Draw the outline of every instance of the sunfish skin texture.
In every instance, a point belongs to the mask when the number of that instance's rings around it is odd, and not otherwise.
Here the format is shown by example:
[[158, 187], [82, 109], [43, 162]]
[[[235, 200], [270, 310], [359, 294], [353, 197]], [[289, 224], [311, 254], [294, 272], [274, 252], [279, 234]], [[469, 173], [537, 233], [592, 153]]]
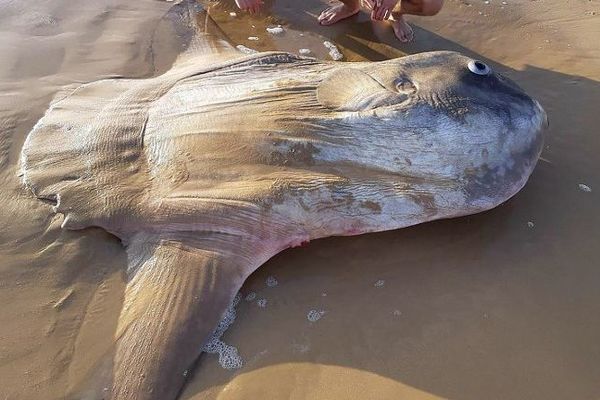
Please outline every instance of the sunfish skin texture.
[[208, 338], [245, 279], [258, 267], [280, 251], [317, 238], [396, 229], [436, 219], [457, 217], [492, 209], [522, 189], [538, 160], [547, 119], [541, 106], [510, 81], [479, 63], [474, 73], [472, 59], [454, 52], [423, 53], [386, 61], [355, 63], [325, 62], [278, 52], [242, 54], [218, 35], [207, 32], [211, 20], [200, 10], [186, 2], [175, 7], [194, 15], [194, 35], [185, 54], [164, 75], [147, 79], [107, 79], [82, 85], [66, 97], [55, 102], [29, 134], [22, 152], [23, 183], [39, 198], [53, 203], [55, 212], [63, 214], [66, 230], [98, 226], [119, 237], [128, 252], [128, 281], [118, 327], [110, 383], [98, 397], [125, 400], [168, 400], [176, 398], [184, 383], [184, 372], [200, 354], [203, 339]]

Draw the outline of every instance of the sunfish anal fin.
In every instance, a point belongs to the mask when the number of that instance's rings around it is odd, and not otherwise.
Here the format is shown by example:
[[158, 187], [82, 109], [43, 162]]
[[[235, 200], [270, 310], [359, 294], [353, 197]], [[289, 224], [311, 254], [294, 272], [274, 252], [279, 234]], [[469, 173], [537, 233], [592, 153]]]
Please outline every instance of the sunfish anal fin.
[[128, 281], [116, 336], [117, 344], [113, 367], [112, 385], [109, 398], [115, 400], [171, 400], [176, 398], [185, 381], [185, 372], [201, 353], [203, 344], [211, 335], [245, 279], [244, 266], [239, 266], [240, 258], [233, 255], [229, 256], [197, 248], [175, 239], [166, 239], [138, 234], [129, 244], [127, 250], [129, 262]]

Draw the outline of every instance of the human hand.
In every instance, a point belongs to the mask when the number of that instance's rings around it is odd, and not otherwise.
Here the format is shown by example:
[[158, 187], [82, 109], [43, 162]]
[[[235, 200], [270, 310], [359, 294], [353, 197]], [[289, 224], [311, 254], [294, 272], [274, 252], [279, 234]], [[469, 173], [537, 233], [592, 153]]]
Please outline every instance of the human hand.
[[376, 5], [375, 0], [360, 0], [360, 3], [361, 7], [372, 11], [375, 6]]
[[391, 16], [392, 12], [399, 0], [363, 0], [366, 1], [374, 1], [374, 5], [372, 9], [371, 15], [371, 19], [376, 20], [383, 20], [387, 19]]
[[263, 4], [262, 0], [235, 0], [236, 5], [242, 10], [247, 11], [251, 14], [259, 13], [261, 5]]

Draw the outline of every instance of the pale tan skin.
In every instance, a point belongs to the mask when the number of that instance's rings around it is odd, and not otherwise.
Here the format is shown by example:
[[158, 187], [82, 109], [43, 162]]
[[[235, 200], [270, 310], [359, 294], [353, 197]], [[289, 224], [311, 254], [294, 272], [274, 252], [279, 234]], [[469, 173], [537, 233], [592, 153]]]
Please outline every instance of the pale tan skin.
[[[408, 42], [414, 40], [414, 33], [411, 27], [404, 19], [404, 15], [431, 16], [436, 15], [441, 9], [443, 5], [443, 0], [339, 0], [336, 4], [326, 9], [319, 15], [318, 20], [321, 25], [330, 25], [357, 14], [361, 9], [361, 7], [371, 11], [371, 18], [375, 21], [388, 21], [392, 27], [397, 38], [402, 42]], [[253, 14], [258, 12], [262, 4], [262, 0], [235, 0], [238, 7]]]
[[404, 19], [404, 15], [432, 16], [437, 14], [441, 9], [443, 5], [443, 0], [339, 0], [339, 3], [323, 11], [317, 20], [323, 25], [329, 25], [351, 16], [359, 12], [361, 7], [371, 10], [371, 19], [381, 21], [386, 20], [390, 22], [396, 37], [402, 42], [407, 42], [412, 41], [414, 37], [414, 33], [412, 29]]

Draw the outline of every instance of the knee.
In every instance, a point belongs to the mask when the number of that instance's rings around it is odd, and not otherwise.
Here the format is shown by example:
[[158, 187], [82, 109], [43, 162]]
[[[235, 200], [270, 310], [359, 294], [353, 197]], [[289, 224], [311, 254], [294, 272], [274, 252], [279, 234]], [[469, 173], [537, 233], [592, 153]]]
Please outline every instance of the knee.
[[426, 16], [432, 16], [438, 14], [439, 12], [442, 8], [443, 4], [443, 0], [423, 0], [422, 7], [422, 14]]

